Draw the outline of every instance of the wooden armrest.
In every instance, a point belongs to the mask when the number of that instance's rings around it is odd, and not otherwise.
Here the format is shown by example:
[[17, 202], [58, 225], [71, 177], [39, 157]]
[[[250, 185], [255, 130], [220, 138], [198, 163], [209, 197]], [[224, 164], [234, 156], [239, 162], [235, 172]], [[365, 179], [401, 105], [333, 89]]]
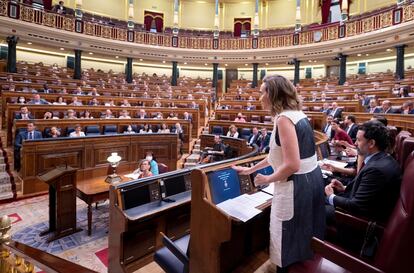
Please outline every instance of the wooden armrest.
[[187, 255], [170, 239], [164, 234], [165, 233], [160, 232], [163, 237], [163, 244], [172, 252], [174, 256], [180, 260], [184, 265], [189, 264], [189, 259]]
[[339, 249], [334, 246], [314, 237], [312, 239], [312, 246], [313, 250], [321, 256], [346, 269], [352, 272], [377, 273], [385, 273], [381, 270]]
[[[345, 224], [353, 228], [365, 231], [370, 221], [367, 219], [352, 215], [342, 210], [335, 209], [335, 219], [338, 225], [343, 224]], [[384, 229], [382, 225], [377, 223], [376, 226], [376, 230], [381, 233], [383, 233]]]

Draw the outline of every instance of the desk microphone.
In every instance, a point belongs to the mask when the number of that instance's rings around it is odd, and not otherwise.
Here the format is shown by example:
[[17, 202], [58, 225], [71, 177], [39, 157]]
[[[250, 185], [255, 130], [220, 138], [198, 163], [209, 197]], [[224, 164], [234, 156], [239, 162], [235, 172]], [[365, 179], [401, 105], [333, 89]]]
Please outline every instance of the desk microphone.
[[175, 202], [175, 200], [168, 198], [166, 198], [166, 193], [164, 181], [161, 179], [160, 178], [159, 182], [161, 194], [161, 201], [163, 201], [169, 203]]

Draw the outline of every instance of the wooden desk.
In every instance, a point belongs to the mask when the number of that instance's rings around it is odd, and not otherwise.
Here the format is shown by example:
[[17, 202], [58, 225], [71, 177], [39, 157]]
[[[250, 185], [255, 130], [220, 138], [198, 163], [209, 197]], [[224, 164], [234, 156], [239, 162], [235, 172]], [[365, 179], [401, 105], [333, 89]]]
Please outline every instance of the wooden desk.
[[[77, 197], [85, 202], [88, 206], [87, 218], [88, 224], [88, 236], [92, 235], [91, 234], [92, 224], [92, 204], [109, 199], [109, 189], [112, 184], [105, 182], [106, 176], [99, 176], [101, 177], [96, 177], [78, 182], [77, 185], [77, 194], [76, 192]], [[121, 176], [123, 180], [119, 183], [121, 183], [132, 180], [126, 177]], [[96, 206], [97, 209], [97, 203]]]
[[86, 180], [92, 177], [96, 177], [103, 176], [107, 174], [108, 165], [107, 158], [111, 153], [116, 152], [123, 158], [117, 169], [118, 173], [131, 172], [136, 169], [137, 163], [140, 159], [144, 158], [147, 151], [153, 151], [157, 159], [157, 162], [166, 164], [170, 170], [175, 170], [178, 157], [178, 138], [176, 134], [151, 134], [151, 136], [140, 134], [125, 135], [102, 136], [40, 140], [24, 141], [21, 152], [22, 166], [20, 173], [23, 180], [23, 194], [41, 192], [46, 190], [45, 185], [36, 178], [36, 176], [56, 166], [61, 165], [66, 163], [72, 167], [78, 168], [77, 175], [78, 181]]

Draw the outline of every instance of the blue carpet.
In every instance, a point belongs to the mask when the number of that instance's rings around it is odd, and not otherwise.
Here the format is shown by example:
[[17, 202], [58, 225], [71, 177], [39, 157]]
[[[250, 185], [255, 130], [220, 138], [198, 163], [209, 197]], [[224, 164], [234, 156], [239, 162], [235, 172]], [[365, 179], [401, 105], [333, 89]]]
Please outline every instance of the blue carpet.
[[35, 224], [24, 228], [16, 232], [12, 235], [12, 239], [49, 253], [58, 253], [94, 241], [107, 235], [109, 224], [109, 207], [108, 203], [99, 205], [97, 211], [93, 206], [92, 215], [92, 232], [91, 236], [87, 236], [87, 207], [77, 210], [77, 227], [82, 229], [82, 231], [73, 234], [54, 241], [49, 243], [47, 241], [49, 234], [42, 237], [39, 236], [39, 233], [47, 229], [49, 225], [49, 221]]

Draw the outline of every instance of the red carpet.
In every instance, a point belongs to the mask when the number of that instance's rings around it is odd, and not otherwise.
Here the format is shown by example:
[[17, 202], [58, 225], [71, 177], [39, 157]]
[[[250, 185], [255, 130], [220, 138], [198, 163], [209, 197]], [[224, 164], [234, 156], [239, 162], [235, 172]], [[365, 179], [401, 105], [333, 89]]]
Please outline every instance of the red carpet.
[[103, 249], [95, 253], [95, 254], [103, 264], [107, 267], [108, 267], [108, 248], [104, 248], [106, 249]]

